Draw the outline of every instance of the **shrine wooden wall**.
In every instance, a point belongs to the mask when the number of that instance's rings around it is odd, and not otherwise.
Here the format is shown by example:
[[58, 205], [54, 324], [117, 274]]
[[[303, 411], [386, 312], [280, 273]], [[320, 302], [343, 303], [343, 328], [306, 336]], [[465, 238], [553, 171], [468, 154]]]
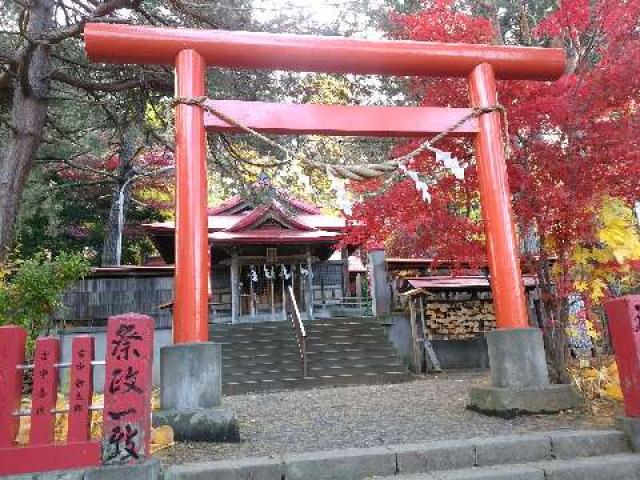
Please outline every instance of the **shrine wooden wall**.
[[64, 308], [55, 314], [56, 319], [68, 326], [100, 326], [106, 324], [106, 319], [110, 316], [131, 312], [141, 313], [152, 317], [156, 321], [156, 326], [162, 328], [171, 326], [171, 312], [167, 309], [159, 309], [161, 305], [171, 302], [173, 298], [173, 268], [136, 267], [116, 269], [101, 269], [78, 282], [63, 295]]

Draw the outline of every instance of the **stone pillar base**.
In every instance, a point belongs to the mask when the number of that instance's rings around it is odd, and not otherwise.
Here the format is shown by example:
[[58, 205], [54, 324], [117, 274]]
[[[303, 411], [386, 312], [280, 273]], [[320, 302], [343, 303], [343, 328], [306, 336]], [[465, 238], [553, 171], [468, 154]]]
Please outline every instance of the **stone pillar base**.
[[509, 418], [522, 414], [547, 413], [552, 413], [576, 407], [581, 400], [571, 385], [548, 385], [545, 387], [523, 388], [471, 387], [469, 394], [469, 408], [482, 413]]
[[234, 413], [230, 408], [218, 407], [217, 408], [193, 410], [189, 411], [181, 410], [161, 410], [153, 412], [153, 426], [169, 425], [173, 428], [175, 440], [182, 441], [223, 442], [240, 442], [239, 427]]
[[229, 409], [221, 406], [221, 369], [222, 365], [221, 352], [221, 344], [208, 342], [164, 346], [160, 353], [160, 398], [161, 410], [153, 412], [153, 426], [169, 425], [174, 429], [175, 440], [184, 441], [239, 442], [239, 429], [234, 413]]
[[625, 433], [627, 437], [634, 452], [640, 452], [640, 418], [624, 416], [616, 418], [616, 428], [621, 431]]
[[535, 413], [551, 413], [575, 407], [579, 404], [580, 398], [571, 385], [553, 385], [549, 384], [542, 334], [538, 328], [524, 328], [520, 329], [498, 330], [486, 334], [491, 374], [491, 386], [483, 387], [471, 387], [470, 394], [469, 408], [484, 413], [508, 417], [520, 414]]

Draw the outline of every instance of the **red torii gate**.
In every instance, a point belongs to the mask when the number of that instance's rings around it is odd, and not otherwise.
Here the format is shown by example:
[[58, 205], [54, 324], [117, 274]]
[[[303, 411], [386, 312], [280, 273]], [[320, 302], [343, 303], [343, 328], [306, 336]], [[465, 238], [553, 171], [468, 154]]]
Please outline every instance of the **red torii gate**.
[[[471, 108], [489, 108], [497, 105], [496, 79], [556, 80], [565, 72], [564, 50], [486, 45], [449, 44], [406, 41], [376, 41], [329, 37], [146, 27], [100, 23], [86, 25], [84, 33], [87, 53], [91, 60], [101, 62], [176, 65], [176, 97], [196, 97], [205, 95], [206, 66], [249, 69], [275, 69], [301, 71], [409, 76], [468, 77]], [[207, 282], [209, 259], [207, 232], [207, 193], [205, 128], [215, 131], [238, 131], [233, 127], [203, 112], [200, 106], [179, 104], [176, 109], [176, 262], [174, 316], [174, 343], [202, 342], [208, 340]], [[489, 265], [497, 324], [500, 329], [529, 327], [512, 214], [499, 112], [490, 112], [468, 121], [454, 133], [474, 136]], [[377, 107], [271, 104], [255, 102], [217, 101], [212, 105], [243, 124], [263, 133], [380, 136], [421, 136], [442, 131], [470, 113], [471, 109], [415, 107]]]

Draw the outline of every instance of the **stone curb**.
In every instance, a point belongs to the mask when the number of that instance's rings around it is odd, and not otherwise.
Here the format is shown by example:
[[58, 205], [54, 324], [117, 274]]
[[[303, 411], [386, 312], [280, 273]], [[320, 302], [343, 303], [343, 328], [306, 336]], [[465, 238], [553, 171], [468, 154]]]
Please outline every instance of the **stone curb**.
[[[312, 452], [287, 455], [280, 459], [265, 458], [230, 460], [169, 467], [165, 473], [165, 480], [202, 480], [206, 479], [227, 480], [293, 480], [312, 479], [351, 480], [421, 473], [420, 477], [429, 478], [429, 472], [442, 472], [496, 466], [496, 472], [501, 465], [547, 462], [557, 459], [570, 459], [628, 452], [629, 447], [622, 431], [577, 431], [533, 433], [493, 438], [479, 438], [456, 441], [430, 442], [422, 444]], [[529, 469], [522, 472], [522, 478], [539, 478]]]
[[[360, 480], [373, 477], [419, 478], [427, 480], [435, 478], [463, 480], [469, 478], [487, 479], [536, 480], [540, 478], [538, 472], [544, 472], [544, 479], [554, 480], [605, 479], [610, 480], [640, 478], [640, 456], [630, 455], [628, 442], [623, 432], [593, 430], [544, 432], [498, 437], [478, 438], [456, 441], [429, 442], [420, 444], [313, 452], [286, 455], [281, 458], [246, 458], [172, 466], [162, 471], [158, 459], [151, 459], [137, 465], [2, 477], [7, 480], [214, 480]], [[514, 471], [518, 476], [504, 476], [505, 469]], [[602, 463], [601, 471], [595, 467]]]
[[161, 466], [159, 460], [155, 459], [148, 459], [138, 464], [122, 466], [110, 466], [95, 468], [49, 472], [7, 476], [1, 476], [2, 480], [126, 480], [130, 479], [141, 480], [157, 480], [162, 478]]

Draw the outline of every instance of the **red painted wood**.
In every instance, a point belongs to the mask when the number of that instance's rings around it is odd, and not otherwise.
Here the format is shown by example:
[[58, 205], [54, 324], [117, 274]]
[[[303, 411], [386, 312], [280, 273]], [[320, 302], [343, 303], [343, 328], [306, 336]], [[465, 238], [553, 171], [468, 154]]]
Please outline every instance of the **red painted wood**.
[[40, 338], [36, 340], [35, 358], [33, 374], [33, 381], [31, 415], [30, 446], [51, 444], [54, 440], [55, 414], [51, 412], [56, 408], [58, 380], [58, 369], [53, 366], [59, 362], [59, 340], [55, 338]]
[[[481, 116], [479, 120], [480, 130], [475, 140], [476, 156], [480, 193], [481, 207], [485, 228], [490, 279], [496, 318], [497, 328], [525, 328], [529, 326], [524, 289], [519, 259], [519, 246], [515, 233], [507, 171], [500, 114], [493, 112]], [[488, 64], [482, 64], [475, 69], [469, 78], [471, 105], [475, 107], [493, 107], [497, 102], [496, 81], [493, 68]]]
[[152, 370], [154, 321], [150, 317], [137, 314], [126, 314], [108, 318], [104, 396], [103, 449], [103, 464], [119, 464], [133, 462], [149, 454], [151, 421]]
[[90, 425], [91, 421], [91, 413], [89, 409], [92, 401], [93, 387], [93, 369], [92, 362], [94, 358], [94, 338], [90, 336], [78, 336], [73, 339], [69, 394], [68, 433], [67, 442], [85, 442], [91, 439]]
[[237, 68], [412, 76], [466, 77], [479, 64], [488, 63], [493, 66], [499, 79], [524, 79], [555, 80], [565, 72], [566, 58], [564, 50], [560, 49], [406, 41], [368, 40], [348, 38], [192, 29], [163, 28], [104, 23], [89, 23], [84, 28], [85, 48], [90, 59], [95, 62], [156, 64], [172, 65], [180, 50], [191, 49], [198, 51], [210, 66]]
[[[227, 100], [218, 100], [209, 102], [211, 106], [242, 124], [266, 134], [315, 134], [340, 136], [397, 137], [418, 137], [443, 131], [470, 113], [471, 109], [459, 108], [354, 106], [305, 104], [284, 104]], [[242, 133], [241, 129], [231, 126], [210, 113], [205, 112], [204, 122], [207, 129], [214, 132]], [[469, 135], [478, 132], [478, 122], [475, 118], [467, 121], [451, 135]]]
[[33, 446], [20, 448], [0, 448], [0, 476], [71, 469], [100, 466], [100, 442], [88, 442], [86, 443]]
[[8, 326], [0, 326], [0, 448], [13, 446], [19, 427], [19, 418], [13, 415], [20, 407], [22, 389], [23, 371], [15, 367], [24, 363], [26, 336], [25, 330], [17, 326], [10, 325]]
[[[207, 236], [207, 185], [205, 132], [202, 109], [196, 106], [177, 105], [176, 112], [176, 239], [175, 300], [173, 334], [174, 343], [208, 341], [208, 308], [207, 303], [209, 275], [209, 248]], [[205, 72], [206, 68], [203, 58], [194, 50], [184, 50], [176, 57], [176, 85], [177, 95], [186, 97], [205, 95]]]
[[620, 378], [620, 383], [623, 394], [626, 414], [630, 417], [640, 417], [640, 295], [629, 295], [605, 302], [605, 309], [607, 314], [610, 331]]

